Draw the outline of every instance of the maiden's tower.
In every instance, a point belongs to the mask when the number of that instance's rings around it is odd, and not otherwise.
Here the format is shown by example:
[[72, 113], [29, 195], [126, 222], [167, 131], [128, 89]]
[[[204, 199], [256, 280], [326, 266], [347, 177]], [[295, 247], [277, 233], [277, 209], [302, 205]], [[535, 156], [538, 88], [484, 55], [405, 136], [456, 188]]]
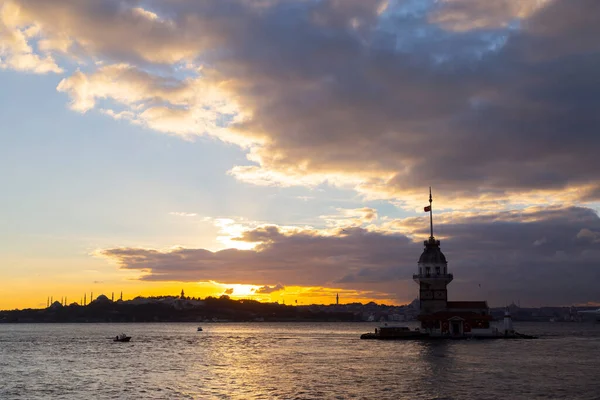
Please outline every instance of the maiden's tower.
[[429, 200], [429, 206], [424, 208], [424, 212], [429, 212], [430, 220], [430, 236], [424, 243], [424, 249], [418, 261], [418, 273], [413, 275], [413, 279], [419, 284], [420, 313], [418, 318], [421, 323], [421, 329], [433, 333], [456, 335], [462, 335], [476, 330], [481, 332], [490, 330], [489, 322], [493, 319], [490, 315], [488, 306], [486, 301], [448, 301], [448, 293], [447, 286], [453, 279], [453, 275], [448, 272], [448, 263], [440, 248], [440, 241], [435, 239], [433, 234], [432, 197], [430, 187]]
[[416, 330], [412, 330], [407, 327], [391, 326], [385, 325], [376, 329], [374, 333], [362, 334], [361, 339], [398, 339], [402, 340], [427, 339], [506, 338], [534, 338], [534, 337], [517, 333], [513, 330], [509, 312], [504, 317], [504, 326], [502, 330], [489, 324], [493, 320], [486, 301], [448, 301], [448, 285], [453, 281], [453, 274], [448, 271], [448, 263], [440, 248], [440, 241], [433, 236], [433, 216], [431, 188], [429, 198], [429, 205], [424, 208], [424, 212], [429, 212], [430, 222], [430, 236], [424, 243], [424, 249], [418, 261], [418, 271], [413, 276], [414, 281], [419, 284], [419, 293], [420, 313], [418, 317], [420, 328]]

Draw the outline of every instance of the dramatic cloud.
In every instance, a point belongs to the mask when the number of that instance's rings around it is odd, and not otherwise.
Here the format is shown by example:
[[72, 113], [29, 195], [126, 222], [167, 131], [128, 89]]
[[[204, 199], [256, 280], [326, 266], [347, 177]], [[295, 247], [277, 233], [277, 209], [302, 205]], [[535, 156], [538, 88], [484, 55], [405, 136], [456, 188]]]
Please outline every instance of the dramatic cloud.
[[36, 54], [33, 49], [28, 43], [31, 38], [37, 35], [39, 29], [35, 26], [23, 27], [19, 25], [19, 9], [9, 2], [4, 2], [0, 7], [0, 68], [10, 68], [19, 71], [24, 71], [38, 73], [46, 73], [50, 72], [61, 73], [62, 69], [58, 67], [54, 59], [47, 52], [42, 54]]
[[414, 208], [416, 194], [431, 183], [460, 209], [475, 201], [492, 209], [533, 202], [593, 201], [600, 198], [598, 145], [600, 121], [594, 105], [600, 100], [600, 46], [597, 41], [600, 6], [596, 0], [500, 0], [292, 1], [208, 0], [167, 2], [155, 0], [7, 0], [3, 8], [2, 49], [5, 67], [39, 71], [58, 71], [52, 55], [73, 59], [85, 66], [64, 79], [57, 88], [71, 95], [73, 109], [84, 112], [98, 106], [98, 99], [108, 102], [100, 111], [115, 118], [127, 119], [159, 131], [187, 136], [207, 134], [248, 148], [249, 165], [236, 165], [230, 173], [240, 179], [260, 185], [315, 185], [322, 182], [353, 187], [371, 198], [403, 199], [397, 204]]
[[[178, 22], [162, 18], [151, 11], [138, 6], [142, 2], [135, 0], [57, 0], [50, 2], [43, 0], [7, 0], [4, 2], [17, 9], [16, 16], [20, 25], [33, 24], [40, 27], [45, 38], [52, 43], [61, 42], [65, 45], [48, 47], [73, 53], [76, 57], [105, 57], [115, 60], [168, 64], [182, 61], [193, 58], [202, 46], [202, 38], [188, 35], [187, 23], [182, 20]], [[188, 21], [194, 27], [202, 21]]]
[[[148, 249], [120, 248], [103, 250], [99, 254], [114, 260], [123, 268], [142, 272], [142, 280], [215, 281], [227, 283], [260, 284], [264, 282], [284, 282], [286, 286], [335, 287], [356, 290], [369, 290], [408, 301], [416, 296], [416, 285], [411, 281], [421, 250], [420, 241], [428, 236], [427, 218], [411, 218], [389, 222], [371, 230], [358, 227], [334, 230], [307, 229], [284, 233], [275, 225], [246, 230], [237, 240], [261, 243], [253, 250], [225, 250], [214, 253], [203, 249], [177, 249], [166, 252]], [[442, 248], [449, 261], [449, 268], [456, 276], [450, 287], [452, 299], [480, 297], [499, 305], [518, 299], [527, 304], [565, 304], [600, 301], [596, 285], [600, 277], [600, 217], [589, 208], [534, 208], [518, 211], [485, 214], [451, 213], [441, 216], [438, 237], [442, 238]], [[272, 286], [266, 285], [258, 290], [263, 293], [283, 289], [283, 283]], [[396, 232], [401, 229], [410, 236]]]
[[58, 85], [57, 90], [68, 93], [72, 99], [71, 108], [77, 111], [85, 112], [93, 108], [99, 99], [112, 99], [116, 108], [102, 109], [105, 113], [119, 119], [124, 118], [159, 131], [184, 135], [208, 134], [217, 136], [224, 140], [235, 141], [241, 145], [246, 139], [238, 137], [234, 139], [232, 134], [221, 126], [221, 121], [228, 119], [233, 121], [239, 113], [234, 105], [214, 86], [209, 86], [200, 78], [192, 78], [181, 80], [153, 75], [141, 70], [125, 64], [104, 66], [91, 74], [85, 74], [80, 71], [75, 72], [71, 77], [63, 79]]

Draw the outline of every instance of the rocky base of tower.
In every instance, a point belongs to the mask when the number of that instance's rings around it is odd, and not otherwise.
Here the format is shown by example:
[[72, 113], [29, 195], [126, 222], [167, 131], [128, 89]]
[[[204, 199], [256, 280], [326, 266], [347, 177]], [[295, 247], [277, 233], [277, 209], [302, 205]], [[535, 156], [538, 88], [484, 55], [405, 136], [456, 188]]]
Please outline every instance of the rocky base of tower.
[[433, 331], [424, 331], [417, 329], [411, 331], [408, 327], [394, 326], [383, 326], [375, 329], [375, 333], [366, 333], [361, 335], [359, 339], [386, 340], [469, 340], [492, 339], [537, 339], [536, 336], [527, 335], [512, 331], [506, 331], [502, 332], [495, 328], [483, 329], [459, 334], [441, 333]]

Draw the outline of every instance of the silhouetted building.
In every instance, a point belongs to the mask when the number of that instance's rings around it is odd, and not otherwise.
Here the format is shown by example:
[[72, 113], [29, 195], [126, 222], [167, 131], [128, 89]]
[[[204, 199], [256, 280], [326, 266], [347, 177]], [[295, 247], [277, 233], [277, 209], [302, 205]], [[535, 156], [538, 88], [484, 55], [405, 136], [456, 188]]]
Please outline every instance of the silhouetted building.
[[475, 329], [482, 330], [490, 328], [489, 321], [494, 319], [490, 316], [488, 304], [484, 301], [448, 301], [447, 286], [453, 279], [453, 274], [448, 272], [447, 260], [440, 248], [440, 241], [435, 239], [433, 233], [432, 210], [432, 197], [430, 188], [429, 206], [424, 208], [430, 215], [430, 238], [423, 243], [425, 247], [418, 263], [418, 273], [412, 276], [420, 288], [419, 295], [420, 312], [418, 318], [421, 323], [421, 328], [435, 334], [463, 335]]

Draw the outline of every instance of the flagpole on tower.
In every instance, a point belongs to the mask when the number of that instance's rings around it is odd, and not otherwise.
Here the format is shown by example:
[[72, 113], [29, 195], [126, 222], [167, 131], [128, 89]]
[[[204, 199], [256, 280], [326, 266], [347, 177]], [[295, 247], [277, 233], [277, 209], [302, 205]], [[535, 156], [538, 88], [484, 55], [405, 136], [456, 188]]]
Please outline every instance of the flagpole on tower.
[[433, 232], [432, 213], [432, 200], [431, 187], [429, 187], [429, 199], [430, 207], [429, 205], [430, 219], [430, 238], [433, 239]]

